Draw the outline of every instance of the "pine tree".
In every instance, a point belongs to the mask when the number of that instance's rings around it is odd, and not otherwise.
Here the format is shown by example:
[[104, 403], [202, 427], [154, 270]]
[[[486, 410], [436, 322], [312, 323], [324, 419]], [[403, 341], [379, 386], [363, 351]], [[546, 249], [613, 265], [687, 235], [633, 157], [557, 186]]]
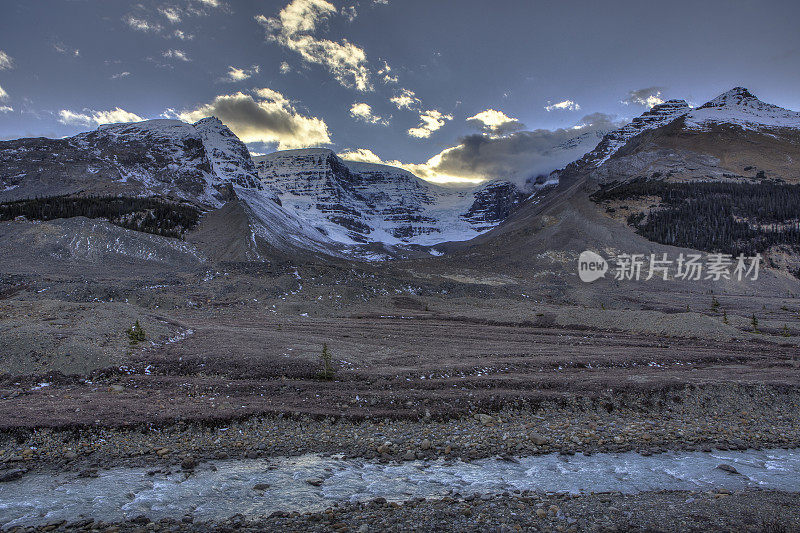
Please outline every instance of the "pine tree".
[[137, 319], [134, 325], [127, 330], [127, 334], [129, 338], [130, 344], [134, 345], [145, 340], [146, 336], [144, 330]]
[[328, 380], [332, 380], [334, 372], [332, 365], [332, 360], [331, 355], [328, 349], [327, 343], [324, 343], [323, 346], [321, 356], [323, 367], [320, 373], [318, 374], [321, 379]]

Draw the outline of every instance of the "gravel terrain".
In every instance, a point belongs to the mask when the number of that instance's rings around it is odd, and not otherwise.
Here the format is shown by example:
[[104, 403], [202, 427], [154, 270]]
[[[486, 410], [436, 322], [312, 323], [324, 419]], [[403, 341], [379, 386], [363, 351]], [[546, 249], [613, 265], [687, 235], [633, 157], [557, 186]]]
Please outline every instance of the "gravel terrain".
[[19, 531], [138, 531], [334, 531], [338, 532], [405, 531], [485, 531], [508, 532], [520, 531], [567, 532], [587, 531], [608, 532], [638, 531], [657, 532], [685, 531], [702, 532], [787, 532], [800, 530], [800, 494], [760, 491], [733, 492], [722, 490], [705, 492], [648, 492], [632, 495], [605, 493], [578, 496], [524, 492], [498, 495], [456, 494], [437, 500], [418, 499], [400, 504], [379, 499], [366, 503], [339, 505], [317, 513], [275, 513], [265, 520], [249, 521], [238, 515], [218, 523], [195, 522], [190, 515], [178, 520], [150, 521], [145, 517], [118, 524], [108, 524], [85, 520], [77, 522], [55, 522], [39, 528], [20, 528]]

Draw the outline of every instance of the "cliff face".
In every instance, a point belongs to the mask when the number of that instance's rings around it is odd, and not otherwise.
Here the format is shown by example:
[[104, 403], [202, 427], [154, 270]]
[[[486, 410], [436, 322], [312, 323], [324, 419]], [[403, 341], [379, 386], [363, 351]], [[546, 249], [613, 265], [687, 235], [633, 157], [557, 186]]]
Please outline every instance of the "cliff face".
[[218, 208], [227, 198], [229, 185], [258, 189], [260, 185], [247, 148], [230, 130], [215, 118], [211, 117], [192, 124], [171, 120], [158, 120], [102, 126], [95, 130], [64, 139], [34, 138], [0, 142], [0, 200], [8, 200], [73, 193], [96, 194], [157, 195], [175, 198]]
[[340, 160], [332, 151], [324, 149], [307, 149], [277, 152], [256, 158], [256, 166], [265, 189], [274, 191], [282, 206], [324, 233], [329, 238], [346, 244], [378, 242], [393, 245], [413, 244], [430, 245], [453, 240], [467, 240], [495, 226], [505, 218], [524, 195], [514, 184], [501, 181], [469, 189], [457, 189], [438, 186], [425, 181], [404, 170], [390, 166]]

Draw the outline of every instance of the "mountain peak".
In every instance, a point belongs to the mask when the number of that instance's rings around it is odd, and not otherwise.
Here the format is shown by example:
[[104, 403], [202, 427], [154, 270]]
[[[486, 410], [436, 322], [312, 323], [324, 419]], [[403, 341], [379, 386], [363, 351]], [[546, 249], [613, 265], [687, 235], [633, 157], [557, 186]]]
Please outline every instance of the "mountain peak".
[[215, 126], [219, 127], [224, 125], [221, 120], [214, 116], [209, 116], [198, 121], [194, 123], [195, 127], [204, 125], [211, 126]]
[[691, 113], [687, 121], [687, 127], [694, 129], [705, 129], [712, 123], [733, 124], [748, 129], [775, 128], [800, 128], [800, 113], [761, 101], [747, 89], [743, 87], [735, 87], [701, 106]]
[[721, 94], [715, 98], [699, 107], [698, 109], [702, 109], [718, 107], [724, 107], [738, 105], [751, 105], [756, 104], [767, 105], [762, 102], [746, 88], [742, 87], [734, 87], [733, 89]]

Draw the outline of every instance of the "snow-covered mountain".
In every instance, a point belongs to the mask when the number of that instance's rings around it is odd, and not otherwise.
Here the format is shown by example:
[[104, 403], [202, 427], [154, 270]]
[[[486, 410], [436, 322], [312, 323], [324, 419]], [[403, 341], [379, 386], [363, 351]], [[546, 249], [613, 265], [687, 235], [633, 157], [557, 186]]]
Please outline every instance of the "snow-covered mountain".
[[265, 189], [276, 193], [283, 207], [322, 232], [327, 238], [348, 245], [378, 242], [389, 245], [416, 245], [429, 246], [446, 241], [467, 240], [499, 224], [524, 197], [523, 192], [510, 182], [492, 182], [470, 189], [441, 187], [422, 180], [407, 171], [390, 166], [340, 160], [332, 150], [312, 149], [282, 151], [255, 158], [257, 170]]
[[726, 179], [752, 179], [758, 176], [796, 182], [800, 176], [800, 113], [763, 102], [745, 88], [736, 87], [696, 108], [689, 107], [684, 100], [672, 100], [656, 106], [620, 129], [606, 135], [595, 149], [556, 174], [559, 179], [580, 175], [590, 175], [596, 182], [605, 183], [640, 177], [689, 180]]
[[[607, 134], [593, 150], [555, 174], [559, 178], [571, 175], [589, 173], [602, 182], [630, 177], [658, 175], [671, 176], [679, 175], [688, 178], [718, 178], [730, 174], [747, 175], [746, 169], [754, 169], [762, 158], [762, 167], [779, 165], [774, 176], [791, 179], [792, 157], [787, 158], [786, 150], [791, 150], [800, 131], [800, 113], [762, 102], [745, 88], [736, 87], [694, 109], [683, 100], [671, 100], [655, 106], [623, 127]], [[765, 150], [781, 152], [779, 157], [765, 158], [753, 148], [763, 142]], [[779, 142], [787, 142], [787, 147], [776, 149]], [[720, 138], [724, 130], [726, 137]]]
[[230, 196], [229, 186], [261, 188], [246, 146], [216, 118], [210, 117], [193, 124], [172, 120], [162, 119], [131, 123], [104, 125], [95, 130], [64, 139], [34, 138], [0, 142], [0, 200], [78, 193], [93, 194], [160, 195], [212, 207], [221, 206]]
[[[510, 182], [492, 182], [470, 190], [435, 186], [403, 170], [387, 166], [342, 161], [329, 149], [312, 149], [278, 152], [259, 158], [257, 169], [245, 145], [219, 120], [211, 116], [194, 124], [165, 119], [102, 126], [95, 130], [64, 139], [24, 139], [0, 142], [0, 201], [69, 194], [156, 196], [195, 204], [205, 211], [213, 211], [232, 201], [238, 227], [247, 234], [239, 247], [238, 258], [258, 258], [259, 241], [283, 250], [308, 250], [336, 255], [361, 255], [375, 243], [381, 246], [430, 245], [452, 240], [467, 240], [499, 224], [525, 196]], [[222, 222], [215, 231], [225, 228]]]
[[692, 108], [683, 100], [669, 100], [652, 108], [621, 128], [608, 133], [603, 137], [598, 145], [579, 160], [583, 164], [595, 167], [602, 165], [631, 139], [645, 131], [661, 127], [671, 122], [677, 118], [689, 112]]
[[777, 128], [783, 128], [796, 129], [800, 128], [800, 112], [788, 110], [781, 107], [763, 102], [743, 87], [737, 87], [724, 93], [687, 114], [686, 119], [686, 128], [707, 130], [714, 124], [732, 124], [745, 129], [762, 131], [766, 129]]

